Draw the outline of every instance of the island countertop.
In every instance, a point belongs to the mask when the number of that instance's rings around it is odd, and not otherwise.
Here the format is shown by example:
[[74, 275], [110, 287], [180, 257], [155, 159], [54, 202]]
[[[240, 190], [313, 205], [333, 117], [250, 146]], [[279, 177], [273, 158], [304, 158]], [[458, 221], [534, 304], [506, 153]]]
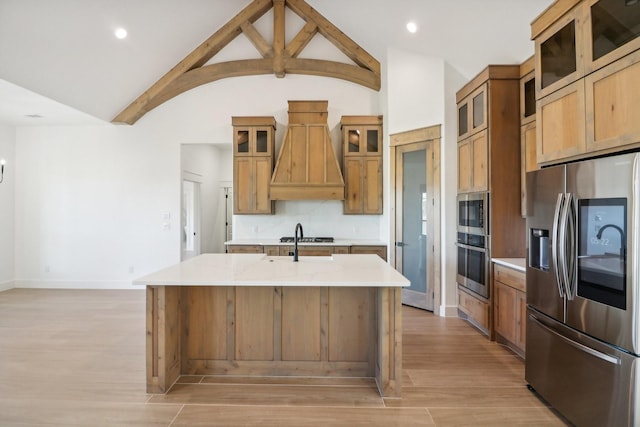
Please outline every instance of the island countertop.
[[133, 281], [133, 285], [178, 286], [293, 286], [366, 287], [408, 287], [411, 282], [376, 255], [366, 254], [349, 255], [337, 254], [327, 257], [301, 256], [298, 262], [293, 262], [291, 256], [268, 256], [264, 254], [203, 254]]

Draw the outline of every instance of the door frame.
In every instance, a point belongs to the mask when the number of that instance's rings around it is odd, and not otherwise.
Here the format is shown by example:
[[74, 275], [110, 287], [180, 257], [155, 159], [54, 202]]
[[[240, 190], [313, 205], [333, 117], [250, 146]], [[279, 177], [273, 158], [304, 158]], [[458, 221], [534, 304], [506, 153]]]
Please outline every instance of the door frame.
[[424, 149], [431, 152], [433, 156], [427, 156], [427, 176], [432, 175], [431, 180], [427, 179], [427, 188], [432, 190], [433, 197], [432, 212], [432, 251], [427, 251], [427, 266], [431, 258], [432, 268], [427, 277], [427, 284], [432, 278], [433, 286], [433, 299], [434, 313], [439, 312], [435, 308], [441, 306], [442, 297], [441, 286], [441, 226], [440, 222], [441, 202], [441, 157], [440, 153], [441, 135], [441, 124], [428, 127], [421, 128], [390, 135], [390, 190], [391, 194], [390, 231], [390, 239], [391, 247], [389, 251], [391, 265], [397, 269], [402, 266], [401, 254], [396, 246], [397, 236], [402, 236], [402, 192], [395, 189], [402, 170], [397, 168], [397, 161], [403, 152]]
[[184, 201], [184, 182], [191, 182], [193, 185], [193, 190], [194, 228], [195, 232], [194, 245], [194, 253], [191, 257], [199, 255], [202, 253], [201, 231], [201, 189], [202, 181], [199, 175], [198, 175], [185, 171], [183, 173], [183, 179], [181, 182], [181, 191], [180, 204], [181, 208], [180, 223], [181, 236], [180, 241], [180, 253], [181, 261], [185, 260], [185, 252], [182, 242], [182, 235], [185, 222]]

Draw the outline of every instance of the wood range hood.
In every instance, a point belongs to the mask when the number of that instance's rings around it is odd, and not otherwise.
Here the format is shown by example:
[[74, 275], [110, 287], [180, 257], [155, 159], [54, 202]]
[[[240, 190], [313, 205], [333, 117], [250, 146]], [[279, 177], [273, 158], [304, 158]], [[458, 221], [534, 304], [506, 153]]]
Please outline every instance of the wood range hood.
[[270, 185], [270, 200], [344, 200], [344, 190], [345, 186], [340, 167], [331, 140], [327, 120], [328, 101], [289, 101], [289, 120], [278, 156]]

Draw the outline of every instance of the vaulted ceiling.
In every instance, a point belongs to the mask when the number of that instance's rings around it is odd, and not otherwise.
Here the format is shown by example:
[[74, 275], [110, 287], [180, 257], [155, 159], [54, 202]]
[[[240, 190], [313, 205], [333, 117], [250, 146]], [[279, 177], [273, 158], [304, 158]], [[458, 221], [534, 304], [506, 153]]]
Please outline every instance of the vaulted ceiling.
[[[0, 0], [0, 122], [16, 125], [94, 122], [98, 119], [109, 122], [187, 56], [252, 2], [248, 0], [50, 0]], [[519, 63], [533, 53], [529, 23], [553, 1], [550, 0], [305, 0], [310, 6], [368, 54], [383, 63], [390, 48], [441, 58], [469, 78], [489, 63]], [[231, 41], [214, 57], [218, 62], [265, 58], [264, 52], [256, 48], [257, 33], [261, 35], [265, 46], [273, 46], [273, 11], [269, 11], [252, 24], [254, 37], [244, 34]], [[288, 44], [309, 24], [296, 13], [287, 9], [284, 43]], [[319, 52], [325, 55], [331, 42], [317, 34], [304, 48], [305, 59], [315, 58]], [[333, 60], [360, 65], [347, 54], [335, 49]], [[125, 40], [117, 40], [112, 33], [118, 25], [127, 28], [129, 35]], [[404, 28], [409, 19], [417, 23], [419, 32], [410, 35]], [[26, 118], [29, 113], [46, 116], [35, 120]]]

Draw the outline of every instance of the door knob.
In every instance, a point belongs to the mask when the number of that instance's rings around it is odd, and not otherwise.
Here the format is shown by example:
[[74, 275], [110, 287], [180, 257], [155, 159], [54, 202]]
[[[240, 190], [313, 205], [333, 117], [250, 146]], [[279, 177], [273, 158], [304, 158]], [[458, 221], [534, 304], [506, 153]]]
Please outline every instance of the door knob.
[[396, 246], [399, 247], [404, 247], [405, 245], [405, 243], [403, 242], [396, 242]]

